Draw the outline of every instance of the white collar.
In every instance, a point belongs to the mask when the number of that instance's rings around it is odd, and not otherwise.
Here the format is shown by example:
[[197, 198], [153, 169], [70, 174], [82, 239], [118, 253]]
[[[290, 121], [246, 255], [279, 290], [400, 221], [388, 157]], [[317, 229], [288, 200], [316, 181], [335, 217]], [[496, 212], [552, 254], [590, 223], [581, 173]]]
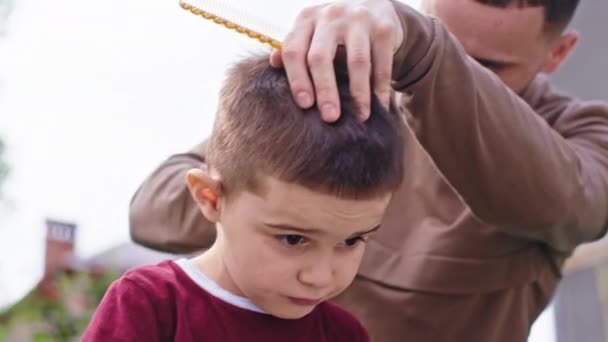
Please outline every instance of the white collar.
[[236, 295], [224, 289], [212, 279], [207, 276], [189, 259], [182, 258], [174, 262], [199, 286], [213, 296], [225, 302], [240, 308], [260, 313], [266, 314], [266, 312], [260, 308], [248, 298]]

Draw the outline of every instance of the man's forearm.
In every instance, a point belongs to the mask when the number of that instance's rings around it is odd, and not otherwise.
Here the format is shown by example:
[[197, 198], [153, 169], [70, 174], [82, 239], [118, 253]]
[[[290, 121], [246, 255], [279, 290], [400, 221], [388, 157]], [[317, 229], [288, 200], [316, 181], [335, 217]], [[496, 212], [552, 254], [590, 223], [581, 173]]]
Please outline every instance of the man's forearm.
[[193, 149], [190, 153], [175, 155], [169, 158], [145, 180], [133, 197], [130, 206], [130, 231], [132, 239], [138, 243], [151, 248], [178, 253], [187, 253], [210, 247], [215, 238], [215, 226], [206, 220], [191, 197], [185, 183], [185, 174], [190, 168], [200, 168], [204, 161], [204, 143]]
[[480, 219], [504, 229], [510, 233], [546, 242], [558, 250], [569, 251], [578, 243], [596, 238], [603, 232], [608, 214], [608, 109], [601, 105], [576, 107], [571, 100], [556, 104], [562, 108], [541, 108], [537, 111], [558, 111], [563, 121], [550, 124], [518, 96], [507, 88], [496, 76], [473, 61], [441, 24], [414, 12], [409, 7], [396, 5], [407, 31], [404, 47], [397, 52], [393, 74], [395, 90], [412, 94], [411, 109], [417, 121], [417, 137], [441, 172]]

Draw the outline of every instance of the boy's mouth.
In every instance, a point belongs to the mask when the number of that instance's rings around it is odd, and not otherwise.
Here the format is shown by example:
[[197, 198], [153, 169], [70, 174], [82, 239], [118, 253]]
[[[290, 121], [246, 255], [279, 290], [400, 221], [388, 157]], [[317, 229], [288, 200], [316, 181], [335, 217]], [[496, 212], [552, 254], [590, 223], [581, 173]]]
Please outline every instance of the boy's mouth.
[[321, 299], [310, 299], [304, 298], [288, 297], [291, 302], [297, 305], [304, 306], [314, 306], [318, 304], [323, 300]]

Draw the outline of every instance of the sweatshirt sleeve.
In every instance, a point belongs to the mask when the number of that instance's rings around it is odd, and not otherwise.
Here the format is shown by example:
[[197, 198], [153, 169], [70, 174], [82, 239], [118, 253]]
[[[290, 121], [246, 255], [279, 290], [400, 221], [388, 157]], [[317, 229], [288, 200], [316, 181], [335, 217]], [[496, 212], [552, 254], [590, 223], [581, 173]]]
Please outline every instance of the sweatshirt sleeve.
[[406, 5], [394, 2], [405, 31], [405, 41], [395, 56], [393, 74], [393, 86], [396, 91], [410, 94], [410, 108], [416, 124], [416, 136], [444, 177], [459, 194], [477, 217], [509, 234], [544, 242], [557, 251], [568, 253], [578, 244], [601, 237], [606, 229], [608, 217], [608, 106], [604, 103], [584, 103], [565, 96], [557, 96], [549, 86], [539, 86], [535, 81], [526, 92], [535, 93], [536, 103], [529, 103], [506, 87], [499, 78], [469, 57], [456, 40], [438, 20], [420, 14]]
[[123, 278], [113, 283], [105, 295], [98, 307], [82, 338], [83, 342], [128, 341], [144, 341], [148, 342], [161, 341], [162, 337], [159, 331], [161, 325], [151, 302], [145, 291], [130, 279]]
[[177, 253], [188, 253], [207, 248], [211, 246], [215, 239], [215, 226], [204, 217], [196, 205], [190, 194], [185, 182], [185, 176], [187, 171], [192, 168], [199, 168], [204, 165], [206, 143], [203, 142], [187, 153], [173, 155], [161, 164], [143, 183], [134, 195], [131, 201], [129, 214], [130, 232], [132, 239], [141, 245], [160, 250]]

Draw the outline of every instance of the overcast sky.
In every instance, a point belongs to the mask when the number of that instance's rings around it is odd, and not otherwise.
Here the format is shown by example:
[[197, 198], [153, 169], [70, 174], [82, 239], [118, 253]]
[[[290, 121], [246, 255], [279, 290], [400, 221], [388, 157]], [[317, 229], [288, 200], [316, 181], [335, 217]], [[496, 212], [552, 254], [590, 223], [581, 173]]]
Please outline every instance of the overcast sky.
[[[74, 221], [78, 224], [77, 253], [86, 257], [128, 240], [127, 213], [130, 197], [147, 174], [170, 154], [184, 151], [203, 139], [210, 132], [218, 90], [226, 66], [241, 56], [260, 49], [260, 45], [183, 11], [174, 0], [110, 0], [84, 4], [77, 0], [17, 0], [16, 7], [8, 26], [7, 36], [0, 40], [0, 136], [6, 141], [12, 173], [6, 188], [11, 207], [0, 210], [0, 307], [18, 299], [34, 285], [42, 274], [45, 229], [43, 220], [48, 217]], [[287, 29], [299, 8], [324, 1], [260, 0], [256, 1], [238, 1], [238, 6]], [[547, 319], [534, 341], [552, 341], [551, 320]], [[406, 1], [417, 8], [420, 1]]]

